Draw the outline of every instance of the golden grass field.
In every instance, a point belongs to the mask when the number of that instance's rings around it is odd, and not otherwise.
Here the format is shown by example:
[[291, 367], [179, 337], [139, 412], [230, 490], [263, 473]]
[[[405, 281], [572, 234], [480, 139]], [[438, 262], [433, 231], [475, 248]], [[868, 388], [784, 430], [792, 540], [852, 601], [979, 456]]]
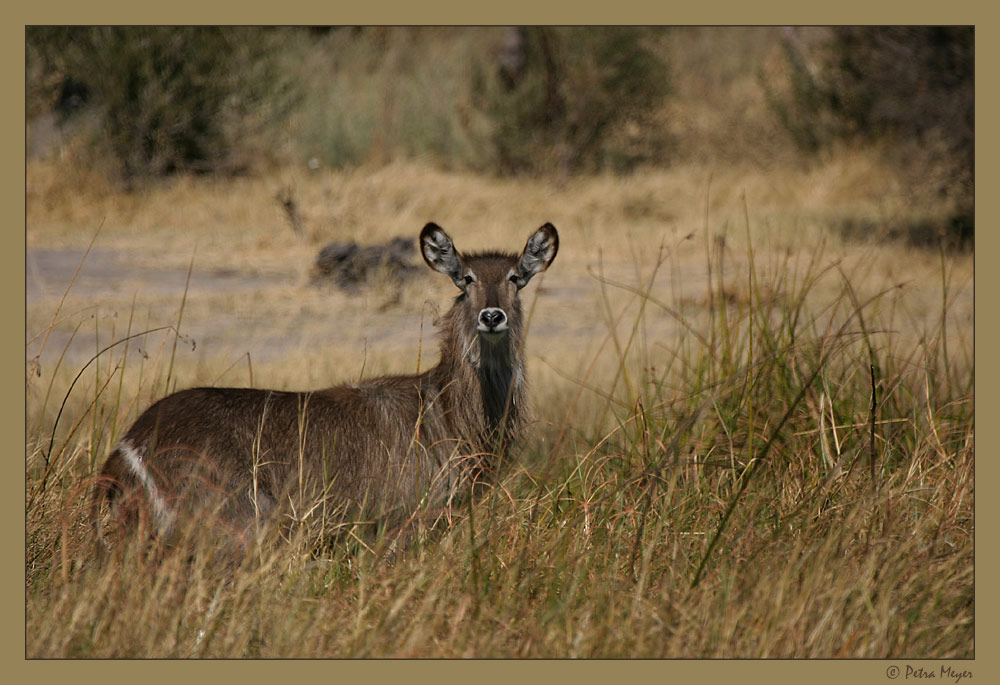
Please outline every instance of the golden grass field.
[[[283, 167], [240, 179], [182, 178], [129, 194], [78, 166], [31, 160], [27, 164], [26, 517], [26, 648], [28, 657], [791, 657], [964, 658], [973, 657], [973, 264], [971, 254], [912, 247], [878, 238], [846, 240], [835, 229], [848, 219], [878, 226], [937, 210], [915, 204], [900, 175], [868, 150], [838, 149], [814, 166], [684, 164], [664, 170], [550, 181], [477, 177], [413, 162], [347, 171]], [[520, 249], [529, 233], [548, 220], [558, 227], [562, 245], [553, 267], [523, 292], [530, 318], [527, 370], [538, 423], [493, 491], [389, 561], [363, 543], [318, 549], [308, 521], [290, 543], [262, 550], [235, 570], [214, 566], [210, 555], [122, 553], [110, 567], [97, 565], [84, 507], [90, 481], [122, 430], [153, 400], [174, 389], [205, 384], [306, 390], [384, 373], [412, 372], [437, 361], [432, 318], [450, 305], [452, 285], [426, 269], [403, 289], [381, 284], [353, 294], [308, 285], [314, 255], [330, 240], [373, 242], [416, 234], [428, 220], [446, 227], [460, 249]], [[275, 197], [289, 189], [304, 219], [302, 235], [292, 232]], [[72, 277], [90, 242], [98, 268]], [[127, 335], [167, 326], [163, 330], [92, 356]], [[877, 371], [877, 416], [870, 415], [872, 364]]]

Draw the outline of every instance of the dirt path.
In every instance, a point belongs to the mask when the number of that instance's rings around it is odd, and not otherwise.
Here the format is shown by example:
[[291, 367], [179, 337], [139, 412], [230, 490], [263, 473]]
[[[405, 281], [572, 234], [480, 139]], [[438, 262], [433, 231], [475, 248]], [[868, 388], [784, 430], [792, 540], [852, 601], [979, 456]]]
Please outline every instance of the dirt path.
[[[107, 248], [93, 248], [80, 267], [83, 250], [35, 248], [27, 250], [25, 266], [28, 333], [25, 358], [31, 360], [39, 353], [43, 336], [38, 334], [45, 329], [71, 281], [72, 286], [60, 315], [70, 314], [72, 325], [58, 325], [50, 331], [45, 346], [45, 357], [65, 351], [68, 359], [75, 361], [93, 354], [97, 345], [93, 334], [81, 333], [74, 336], [73, 325], [84, 316], [119, 318], [120, 304], [137, 295], [148, 303], [162, 300], [164, 306], [155, 308], [175, 312], [187, 287], [187, 297], [190, 302], [228, 296], [241, 298], [272, 289], [294, 284], [295, 274], [252, 276], [232, 270], [207, 270], [193, 267], [189, 283], [187, 270], [144, 265], [139, 255]], [[246, 340], [247, 316], [240, 320], [239, 311], [226, 311], [218, 307], [209, 307], [201, 313], [193, 306], [185, 332], [193, 337], [196, 332], [203, 340], [227, 338], [227, 331]], [[113, 325], [101, 325], [109, 336]], [[157, 324], [171, 323], [169, 317]], [[79, 266], [79, 273], [72, 279]]]
[[[106, 248], [93, 248], [87, 256], [73, 285], [73, 293], [78, 296], [98, 300], [102, 298], [122, 294], [126, 283], [129, 289], [151, 295], [169, 295], [183, 293], [187, 279], [187, 272], [138, 264], [135, 255]], [[34, 248], [26, 252], [26, 299], [28, 306], [48, 299], [61, 297], [80, 263], [83, 253], [77, 250]], [[235, 292], [250, 291], [282, 283], [281, 277], [261, 276], [250, 277], [233, 270], [201, 270], [196, 267], [192, 270], [189, 291]]]
[[[81, 364], [103, 346], [122, 336], [132, 297], [136, 295], [144, 302], [136, 311], [149, 313], [138, 325], [152, 327], [175, 323], [177, 309], [188, 285], [182, 332], [197, 343], [198, 353], [234, 358], [249, 352], [254, 360], [278, 360], [305, 349], [368, 349], [388, 353], [415, 354], [418, 336], [422, 330], [425, 344], [432, 340], [433, 307], [447, 308], [452, 294], [432, 277], [419, 276], [411, 283], [418, 296], [408, 295], [404, 304], [386, 304], [385, 295], [372, 289], [347, 294], [334, 287], [315, 288], [305, 285], [307, 279], [298, 270], [254, 276], [237, 270], [200, 269], [196, 261], [188, 283], [188, 270], [147, 265], [151, 257], [108, 248], [93, 248], [77, 275], [62, 313], [83, 312], [49, 332], [42, 361], [50, 366], [65, 349], [68, 362]], [[544, 278], [526, 294], [525, 309], [530, 309], [537, 294], [538, 304], [531, 325], [532, 350], [546, 352], [554, 341], [562, 350], [583, 348], [607, 331], [604, 322], [594, 317], [594, 281], [584, 274]], [[40, 332], [45, 330], [84, 254], [80, 250], [35, 248], [26, 253], [26, 304], [29, 324], [26, 360], [33, 360], [41, 347]], [[84, 326], [74, 337], [74, 323], [91, 314], [104, 320], [98, 322], [100, 341], [95, 341], [94, 326]]]

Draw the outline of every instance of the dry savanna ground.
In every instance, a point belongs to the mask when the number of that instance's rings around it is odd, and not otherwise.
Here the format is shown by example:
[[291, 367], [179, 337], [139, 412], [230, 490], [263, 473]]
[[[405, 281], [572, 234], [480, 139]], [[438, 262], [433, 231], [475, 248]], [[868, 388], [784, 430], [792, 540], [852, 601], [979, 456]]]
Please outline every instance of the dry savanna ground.
[[[439, 171], [415, 162], [341, 172], [285, 168], [243, 179], [180, 178], [141, 192], [123, 193], [84, 169], [31, 160], [27, 165], [26, 516], [26, 645], [30, 657], [455, 657], [974, 657], [972, 257], [968, 254], [881, 240], [878, 227], [934, 211], [914, 204], [891, 168], [861, 150], [838, 150], [811, 168], [698, 167], [549, 181], [493, 179]], [[527, 368], [537, 423], [494, 489], [389, 558], [364, 540], [318, 547], [306, 516], [292, 541], [254, 554], [237, 568], [218, 564], [213, 555], [132, 549], [99, 566], [84, 506], [92, 478], [118, 436], [151, 401], [176, 388], [205, 385], [309, 389], [389, 372], [412, 372], [436, 362], [433, 320], [454, 295], [450, 282], [424, 268], [403, 286], [387, 278], [354, 292], [309, 285], [317, 250], [331, 240], [381, 241], [416, 234], [428, 220], [444, 226], [460, 249], [521, 248], [530, 232], [548, 220], [560, 229], [561, 247], [553, 267], [523, 291], [530, 317]], [[302, 229], [294, 231], [276, 197], [293, 199]], [[869, 236], [842, 237], [845, 225], [871, 225]]]

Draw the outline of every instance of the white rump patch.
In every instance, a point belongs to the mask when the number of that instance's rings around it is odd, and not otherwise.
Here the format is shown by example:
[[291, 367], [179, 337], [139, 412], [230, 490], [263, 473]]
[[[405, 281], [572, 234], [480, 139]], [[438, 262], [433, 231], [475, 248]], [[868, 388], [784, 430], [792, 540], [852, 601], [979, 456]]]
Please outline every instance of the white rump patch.
[[174, 520], [174, 514], [167, 506], [145, 463], [143, 456], [129, 441], [124, 440], [119, 443], [118, 448], [134, 474], [143, 485], [151, 502], [157, 522], [159, 533], [163, 535], [169, 532]]

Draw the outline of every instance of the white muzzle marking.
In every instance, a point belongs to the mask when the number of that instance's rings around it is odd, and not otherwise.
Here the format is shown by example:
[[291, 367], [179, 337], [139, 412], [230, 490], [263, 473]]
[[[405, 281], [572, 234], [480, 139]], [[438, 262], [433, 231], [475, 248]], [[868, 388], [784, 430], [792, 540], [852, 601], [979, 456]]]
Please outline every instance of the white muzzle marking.
[[481, 310], [478, 317], [477, 326], [477, 331], [488, 336], [497, 337], [501, 334], [505, 333], [509, 328], [506, 314], [502, 309], [494, 307], [489, 307]]

